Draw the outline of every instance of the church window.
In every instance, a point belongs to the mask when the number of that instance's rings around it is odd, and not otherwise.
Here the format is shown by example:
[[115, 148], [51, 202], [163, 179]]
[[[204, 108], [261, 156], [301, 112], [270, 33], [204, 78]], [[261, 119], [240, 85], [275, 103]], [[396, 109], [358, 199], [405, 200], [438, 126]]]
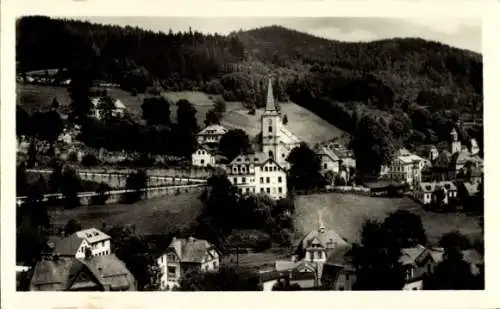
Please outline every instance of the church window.
[[269, 126], [268, 128], [268, 132], [271, 133], [272, 133], [273, 129], [272, 131], [272, 126]]
[[269, 151], [268, 155], [269, 157], [274, 159], [274, 155], [273, 151]]

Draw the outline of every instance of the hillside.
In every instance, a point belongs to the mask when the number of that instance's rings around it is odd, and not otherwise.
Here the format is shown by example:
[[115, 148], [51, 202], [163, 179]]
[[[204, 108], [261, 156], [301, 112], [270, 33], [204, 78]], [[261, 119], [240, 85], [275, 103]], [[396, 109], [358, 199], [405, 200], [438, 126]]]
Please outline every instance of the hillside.
[[[123, 90], [141, 93], [152, 87], [169, 92], [193, 91], [222, 96], [227, 101], [240, 101], [246, 107], [255, 106], [260, 107], [265, 103], [266, 80], [269, 73], [274, 73], [275, 94], [280, 102], [291, 101], [321, 117], [307, 121], [324, 121], [355, 136], [352, 147], [361, 162], [361, 169], [371, 172], [388, 159], [396, 148], [402, 145], [411, 148], [448, 140], [451, 128], [456, 127], [462, 140], [467, 141], [470, 136], [475, 137], [482, 148], [482, 55], [418, 38], [401, 38], [362, 43], [349, 43], [325, 39], [278, 26], [236, 32], [227, 36], [202, 34], [198, 32], [174, 33], [151, 32], [137, 28], [100, 25], [85, 22], [37, 17], [24, 17], [17, 22], [17, 57], [19, 73], [48, 68], [67, 68], [70, 75], [73, 68], [85, 64], [88, 76], [120, 84]], [[457, 126], [458, 119], [480, 124], [472, 129]]]

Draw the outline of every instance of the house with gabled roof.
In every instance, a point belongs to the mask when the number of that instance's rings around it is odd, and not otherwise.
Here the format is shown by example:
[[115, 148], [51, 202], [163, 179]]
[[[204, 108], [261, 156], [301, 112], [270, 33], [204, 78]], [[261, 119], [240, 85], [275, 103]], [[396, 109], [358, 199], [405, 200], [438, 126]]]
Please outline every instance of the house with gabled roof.
[[160, 285], [162, 290], [168, 289], [172, 289], [178, 285], [181, 278], [188, 272], [192, 270], [198, 270], [203, 272], [214, 271], [218, 271], [220, 264], [220, 254], [215, 246], [205, 240], [197, 239], [193, 237], [185, 238], [178, 238], [174, 237], [167, 249], [158, 256], [156, 260], [161, 272]]
[[57, 254], [62, 257], [73, 257], [81, 259], [85, 258], [87, 249], [89, 250], [93, 256], [102, 256], [111, 254], [111, 238], [110, 236], [95, 228], [90, 228], [88, 229], [81, 230], [65, 237], [50, 237], [48, 243], [48, 249], [45, 255], [50, 255]]
[[137, 285], [134, 277], [122, 261], [117, 258], [114, 254], [99, 256], [90, 256], [82, 259], [76, 258], [62, 258], [57, 255], [47, 256], [36, 264], [33, 270], [29, 286], [29, 291], [133, 291], [137, 290]]
[[202, 145], [203, 144], [218, 144], [223, 136], [229, 131], [227, 128], [218, 124], [214, 124], [206, 127], [200, 131], [197, 135], [197, 140], [198, 144]]
[[267, 156], [263, 153], [254, 153], [256, 154], [239, 155], [228, 164], [226, 168], [227, 175], [230, 182], [237, 187], [240, 194], [265, 194], [274, 199], [278, 199], [286, 197], [287, 193], [287, 175], [285, 169], [272, 158]]

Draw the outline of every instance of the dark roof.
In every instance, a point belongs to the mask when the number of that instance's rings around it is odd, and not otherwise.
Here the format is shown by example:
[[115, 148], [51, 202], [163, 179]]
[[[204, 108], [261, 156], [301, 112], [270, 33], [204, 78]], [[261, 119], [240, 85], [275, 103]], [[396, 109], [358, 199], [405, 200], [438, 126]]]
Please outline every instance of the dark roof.
[[112, 255], [96, 256], [89, 259], [63, 258], [55, 260], [44, 260], [40, 261], [36, 264], [30, 284], [32, 290], [47, 291], [63, 291], [69, 289], [80, 272], [85, 271], [90, 277], [89, 279], [95, 282], [101, 289], [105, 286], [109, 286], [111, 290], [116, 289], [122, 289], [135, 290], [135, 280], [123, 262], [118, 259], [113, 253]]
[[205, 255], [209, 249], [213, 247], [209, 242], [205, 240], [201, 240], [194, 238], [188, 239], [173, 239], [169, 247], [170, 248], [174, 249], [181, 262], [192, 263], [200, 263]]
[[349, 245], [345, 245], [347, 246], [340, 246], [337, 248], [328, 252], [328, 256], [327, 260], [325, 264], [351, 268], [352, 257], [350, 255], [352, 247]]
[[62, 256], [74, 256], [79, 248], [83, 241], [83, 239], [79, 238], [76, 233], [66, 237], [56, 239], [52, 238], [54, 239], [49, 240], [49, 242], [53, 242], [54, 248], [52, 252], [52, 253], [56, 253]]

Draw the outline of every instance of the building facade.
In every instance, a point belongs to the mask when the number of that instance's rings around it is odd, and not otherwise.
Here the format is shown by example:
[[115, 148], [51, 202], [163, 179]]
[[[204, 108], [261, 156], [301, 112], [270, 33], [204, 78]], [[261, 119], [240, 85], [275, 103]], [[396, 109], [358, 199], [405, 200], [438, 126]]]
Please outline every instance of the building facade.
[[411, 153], [405, 149], [400, 149], [389, 165], [382, 166], [381, 168], [380, 175], [384, 177], [392, 180], [404, 182], [413, 187], [419, 184], [422, 180], [422, 171], [426, 164], [426, 160], [419, 156]]
[[269, 195], [272, 199], [278, 199], [286, 197], [287, 193], [287, 175], [285, 169], [278, 164], [274, 159], [268, 157], [263, 153], [256, 153], [258, 154], [239, 155], [227, 165], [226, 170], [227, 176], [230, 182], [237, 187], [240, 194], [256, 194], [260, 193]]
[[162, 290], [166, 289], [170, 290], [178, 286], [181, 279], [188, 271], [194, 270], [198, 270], [202, 272], [214, 271], [218, 271], [220, 264], [220, 256], [218, 250], [206, 240], [202, 240], [191, 237], [184, 239], [174, 237], [165, 253], [158, 256], [157, 263], [160, 269], [161, 276], [160, 281], [160, 286]]
[[216, 154], [214, 150], [206, 145], [201, 145], [192, 155], [192, 165], [196, 167], [207, 167], [212, 166], [212, 167], [216, 165]]
[[220, 125], [209, 125], [197, 134], [197, 140], [198, 144], [202, 145], [203, 144], [217, 144], [221, 141], [222, 136], [228, 132], [228, 129]]

